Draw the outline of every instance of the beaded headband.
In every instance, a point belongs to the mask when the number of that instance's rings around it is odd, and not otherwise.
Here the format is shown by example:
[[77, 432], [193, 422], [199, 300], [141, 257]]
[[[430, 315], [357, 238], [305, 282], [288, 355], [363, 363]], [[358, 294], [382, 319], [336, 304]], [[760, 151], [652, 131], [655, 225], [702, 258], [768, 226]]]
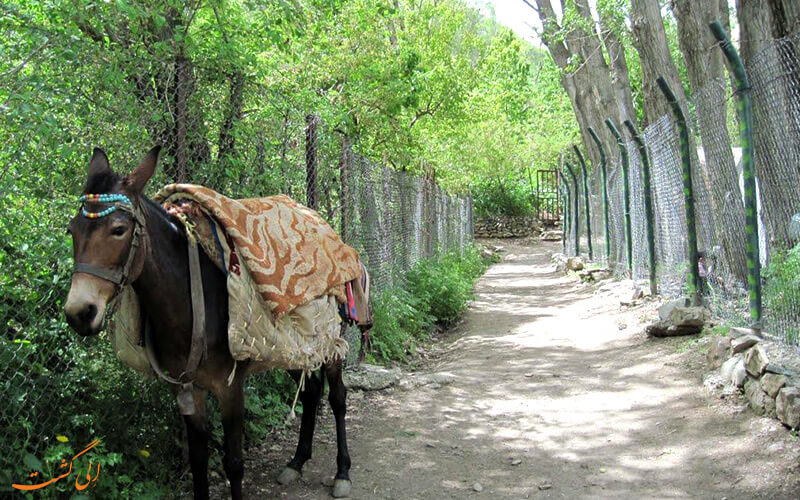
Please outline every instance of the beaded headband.
[[100, 218], [111, 214], [119, 208], [126, 210], [133, 210], [133, 205], [129, 198], [122, 194], [111, 193], [107, 194], [88, 194], [82, 195], [78, 200], [83, 203], [89, 202], [91, 203], [114, 204], [109, 207], [99, 212], [90, 212], [83, 208], [81, 212], [83, 216], [92, 219]]

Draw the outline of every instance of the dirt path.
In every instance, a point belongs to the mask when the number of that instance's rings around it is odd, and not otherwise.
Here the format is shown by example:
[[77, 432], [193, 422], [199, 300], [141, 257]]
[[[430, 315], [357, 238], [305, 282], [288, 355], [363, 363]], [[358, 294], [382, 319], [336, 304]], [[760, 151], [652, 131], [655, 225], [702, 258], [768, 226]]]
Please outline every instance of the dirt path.
[[[449, 386], [352, 394], [348, 417], [354, 498], [430, 499], [437, 498], [717, 498], [800, 498], [797, 467], [800, 448], [796, 439], [775, 421], [755, 416], [738, 401], [715, 401], [701, 389], [699, 353], [676, 348], [687, 340], [660, 342], [645, 339], [640, 328], [642, 311], [618, 312], [618, 305], [598, 298], [594, 291], [552, 271], [548, 255], [558, 247], [544, 244], [532, 248], [510, 245], [504, 263], [493, 266], [477, 285], [477, 297], [464, 322], [452, 335], [428, 371], [453, 374], [454, 380]], [[276, 485], [274, 479], [293, 451], [297, 431], [293, 429], [250, 452], [245, 480], [248, 498], [326, 499], [329, 489], [322, 485], [335, 471], [335, 439], [330, 411], [326, 404], [319, 421], [313, 459], [306, 465], [302, 481], [288, 488]]]

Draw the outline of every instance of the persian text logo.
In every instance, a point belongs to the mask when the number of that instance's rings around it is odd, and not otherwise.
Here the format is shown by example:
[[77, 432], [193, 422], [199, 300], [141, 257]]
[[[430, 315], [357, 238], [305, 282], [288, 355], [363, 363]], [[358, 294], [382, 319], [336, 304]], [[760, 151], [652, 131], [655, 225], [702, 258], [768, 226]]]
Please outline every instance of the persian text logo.
[[[77, 454], [68, 462], [63, 458], [59, 468], [60, 469], [68, 468], [66, 472], [44, 482], [36, 484], [12, 484], [11, 486], [16, 489], [26, 491], [41, 489], [64, 478], [69, 476], [72, 472], [73, 463], [76, 459], [90, 450], [100, 442], [100, 439], [95, 439], [82, 451]], [[82, 474], [77, 474], [75, 481], [75, 488], [80, 491], [85, 490], [91, 483], [93, 487], [99, 477], [100, 465], [98, 462], [94, 477], [90, 476], [93, 468], [90, 460], [88, 469], [85, 475], [86, 482], [82, 483]], [[31, 478], [39, 478], [40, 471], [34, 471], [28, 476]], [[58, 436], [57, 439], [62, 442], [67, 442], [66, 437]]]

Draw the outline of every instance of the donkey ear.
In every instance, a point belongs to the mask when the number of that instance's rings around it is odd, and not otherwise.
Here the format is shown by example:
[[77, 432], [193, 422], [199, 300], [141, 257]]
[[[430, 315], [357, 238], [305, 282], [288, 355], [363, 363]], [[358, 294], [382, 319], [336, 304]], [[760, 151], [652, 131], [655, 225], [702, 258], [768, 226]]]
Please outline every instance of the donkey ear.
[[126, 186], [136, 194], [140, 194], [144, 188], [146, 184], [153, 174], [155, 170], [161, 146], [156, 146], [150, 150], [135, 170], [126, 177], [125, 182]]
[[112, 172], [110, 168], [108, 158], [105, 152], [99, 148], [94, 148], [92, 156], [89, 164], [88, 173], [88, 177], [90, 178], [101, 175], [111, 174]]

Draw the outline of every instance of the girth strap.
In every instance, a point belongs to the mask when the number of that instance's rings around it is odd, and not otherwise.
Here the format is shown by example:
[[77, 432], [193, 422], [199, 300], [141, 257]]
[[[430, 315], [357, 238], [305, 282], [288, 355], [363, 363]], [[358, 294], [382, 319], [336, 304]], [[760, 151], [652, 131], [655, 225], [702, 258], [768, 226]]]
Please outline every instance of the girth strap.
[[186, 367], [183, 373], [176, 379], [166, 374], [159, 366], [154, 353], [151, 329], [148, 322], [144, 323], [145, 335], [145, 350], [149, 363], [158, 377], [169, 383], [179, 386], [177, 397], [178, 406], [182, 415], [193, 415], [196, 410], [192, 394], [193, 384], [200, 361], [207, 355], [207, 348], [205, 332], [206, 327], [204, 295], [197, 242], [190, 236], [188, 246], [193, 321], [191, 345]]

